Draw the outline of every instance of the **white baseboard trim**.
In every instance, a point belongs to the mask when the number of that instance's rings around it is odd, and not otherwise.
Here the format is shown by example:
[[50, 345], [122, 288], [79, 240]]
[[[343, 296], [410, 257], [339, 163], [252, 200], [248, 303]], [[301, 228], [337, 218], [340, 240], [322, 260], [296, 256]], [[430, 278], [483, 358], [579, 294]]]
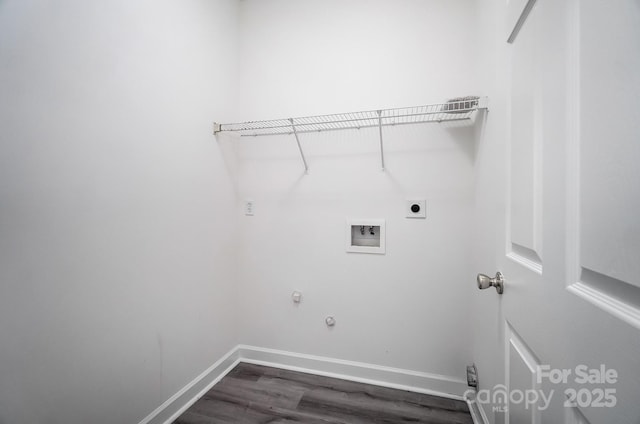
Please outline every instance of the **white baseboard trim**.
[[208, 391], [240, 362], [238, 355], [238, 347], [236, 346], [210, 367], [185, 386], [146, 417], [138, 424], [170, 424], [174, 421], [185, 411]]
[[251, 363], [336, 378], [392, 388], [445, 397], [463, 401], [463, 394], [467, 387], [466, 381], [452, 377], [364, 363], [311, 355], [243, 345], [238, 345], [239, 355], [241, 362]]
[[480, 404], [475, 401], [467, 399], [467, 403], [473, 420], [474, 424], [489, 424], [489, 421], [481, 404]]
[[138, 424], [170, 424], [176, 419], [238, 364], [242, 362], [308, 373], [414, 392], [439, 396], [464, 401], [463, 394], [467, 388], [466, 381], [452, 377], [351, 361], [244, 345], [238, 345], [142, 420]]

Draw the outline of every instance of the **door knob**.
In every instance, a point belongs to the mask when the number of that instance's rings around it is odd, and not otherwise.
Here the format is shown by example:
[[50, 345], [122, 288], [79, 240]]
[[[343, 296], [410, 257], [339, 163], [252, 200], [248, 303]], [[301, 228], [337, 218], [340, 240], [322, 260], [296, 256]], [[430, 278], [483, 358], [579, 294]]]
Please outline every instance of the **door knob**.
[[489, 276], [482, 274], [477, 274], [477, 280], [478, 288], [482, 290], [486, 289], [490, 287], [495, 287], [498, 294], [503, 294], [504, 288], [504, 278], [502, 272], [497, 272], [495, 278], [490, 278]]

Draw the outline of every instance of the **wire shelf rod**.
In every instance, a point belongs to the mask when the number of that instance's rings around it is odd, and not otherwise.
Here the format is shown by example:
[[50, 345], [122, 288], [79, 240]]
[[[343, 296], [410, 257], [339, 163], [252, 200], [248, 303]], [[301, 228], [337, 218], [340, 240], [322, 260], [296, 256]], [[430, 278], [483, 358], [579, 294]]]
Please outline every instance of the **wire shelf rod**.
[[[458, 109], [454, 112], [444, 111], [423, 112], [417, 113], [410, 113], [379, 117], [375, 116], [346, 119], [340, 119], [331, 121], [313, 122], [299, 122], [299, 120], [304, 118], [292, 118], [296, 124], [297, 128], [315, 125], [334, 125], [346, 123], [381, 119], [385, 120], [407, 118], [414, 118], [414, 120], [406, 123], [422, 123], [416, 118], [422, 116], [429, 116], [441, 114], [455, 114], [462, 115], [466, 113], [475, 111], [477, 109]], [[290, 123], [286, 124], [258, 126], [251, 126], [246, 124], [250, 124], [271, 121], [253, 121], [245, 123], [246, 127], [247, 128], [227, 129], [225, 127], [240, 125], [244, 124], [221, 124], [221, 131], [239, 131], [258, 130], [256, 129], [265, 130], [287, 128], [291, 127]], [[441, 119], [443, 120], [458, 120], [454, 118]], [[335, 127], [336, 129], [345, 128], [352, 128], [350, 127]], [[302, 133], [302, 130], [297, 131]]]
[[[299, 124], [322, 123], [337, 123], [369, 119], [373, 119], [378, 117], [378, 111], [373, 111], [369, 112], [362, 112], [358, 114], [340, 114], [317, 116], [302, 117], [292, 118]], [[444, 110], [421, 110], [403, 113], [397, 113], [408, 108], [382, 111], [387, 113], [382, 115], [383, 118], [418, 116], [445, 113], [449, 114], [470, 112], [476, 110], [476, 108], [467, 107], [458, 109]], [[288, 126], [282, 120], [265, 120], [261, 121], [250, 121], [243, 123], [222, 124], [226, 126], [243, 125], [250, 125], [274, 122], [278, 122], [278, 126]], [[329, 120], [326, 118], [332, 118]]]
[[[350, 127], [346, 128], [342, 127], [334, 128], [326, 128], [311, 130], [296, 130], [297, 134], [304, 134], [328, 132], [343, 130], [357, 130], [371, 128], [376, 128], [380, 125], [377, 123], [374, 124], [366, 125], [355, 127]], [[383, 123], [382, 127], [396, 126], [411, 125], [433, 123], [464, 121], [468, 121], [470, 117], [461, 117], [453, 119], [449, 118], [440, 120], [416, 122]], [[290, 135], [294, 132], [290, 130], [288, 131], [275, 132], [266, 134], [241, 134], [240, 137], [257, 137], [265, 135]]]

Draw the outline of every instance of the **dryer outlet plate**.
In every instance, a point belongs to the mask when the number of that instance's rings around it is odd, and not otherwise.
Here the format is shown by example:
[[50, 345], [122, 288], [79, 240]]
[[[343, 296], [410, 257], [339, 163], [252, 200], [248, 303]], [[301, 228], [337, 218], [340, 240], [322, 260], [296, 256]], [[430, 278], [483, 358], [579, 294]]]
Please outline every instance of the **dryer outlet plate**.
[[426, 219], [426, 200], [407, 200], [405, 209], [406, 211], [406, 218], [411, 218]]

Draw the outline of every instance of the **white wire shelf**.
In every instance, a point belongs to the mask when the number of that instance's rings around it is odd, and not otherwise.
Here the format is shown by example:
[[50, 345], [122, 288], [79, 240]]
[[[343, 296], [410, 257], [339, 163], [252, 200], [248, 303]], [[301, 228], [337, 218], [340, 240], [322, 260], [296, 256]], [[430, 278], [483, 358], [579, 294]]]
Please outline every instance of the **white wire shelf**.
[[487, 109], [487, 97], [469, 97], [456, 99], [443, 103], [409, 107], [334, 114], [271, 120], [251, 121], [239, 123], [215, 124], [214, 133], [225, 132], [234, 133], [244, 137], [274, 135], [286, 135], [339, 130], [426, 123], [435, 123], [470, 120], [477, 109]]
[[384, 170], [384, 155], [382, 127], [426, 123], [437, 123], [461, 121], [471, 121], [478, 109], [488, 109], [488, 97], [469, 96], [452, 99], [443, 103], [409, 107], [313, 116], [304, 117], [223, 124], [214, 123], [214, 134], [223, 133], [232, 133], [245, 137], [251, 137], [275, 135], [294, 135], [306, 171], [308, 171], [308, 165], [299, 138], [299, 134], [318, 132], [379, 127], [379, 134], [382, 170]]

